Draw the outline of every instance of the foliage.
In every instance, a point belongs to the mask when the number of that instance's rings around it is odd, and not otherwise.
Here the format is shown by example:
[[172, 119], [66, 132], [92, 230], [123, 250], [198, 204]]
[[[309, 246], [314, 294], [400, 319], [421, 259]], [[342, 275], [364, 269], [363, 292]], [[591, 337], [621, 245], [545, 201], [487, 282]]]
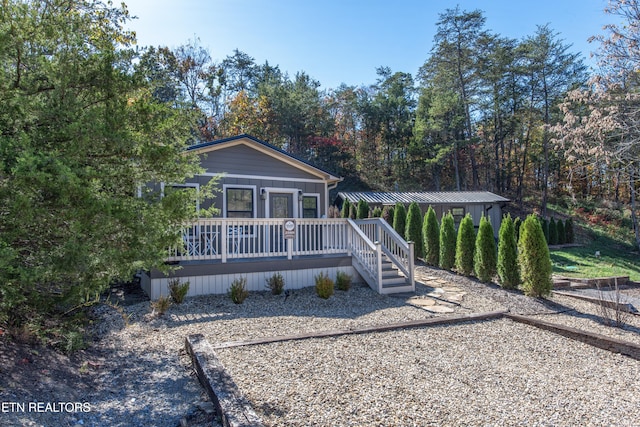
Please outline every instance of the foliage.
[[321, 298], [327, 299], [334, 294], [334, 281], [326, 274], [322, 272], [315, 276], [315, 287], [317, 295]]
[[138, 269], [159, 268], [166, 271], [166, 248], [179, 241], [181, 225], [195, 214], [195, 191], [167, 191], [161, 199], [159, 186], [144, 186], [151, 182], [180, 183], [200, 170], [196, 156], [185, 155], [184, 148], [196, 127], [196, 113], [175, 103], [168, 105], [155, 99], [145, 75], [135, 67], [134, 35], [122, 29], [129, 19], [127, 9], [83, 0], [40, 2], [4, 1], [0, 16], [0, 130], [0, 309], [13, 324], [23, 322], [37, 311], [58, 314], [79, 303], [88, 295], [99, 293], [115, 280], [129, 280]]
[[455, 266], [458, 273], [468, 276], [472, 274], [474, 266], [474, 259], [475, 241], [476, 239], [473, 220], [471, 216], [468, 212], [460, 223], [457, 236], [456, 245]]
[[393, 225], [394, 219], [394, 207], [389, 205], [385, 205], [383, 208], [381, 218], [385, 220], [389, 225]]
[[476, 237], [474, 253], [474, 270], [476, 277], [483, 282], [491, 282], [496, 273], [497, 263], [497, 258], [495, 241], [493, 228], [488, 218], [483, 215], [480, 220], [479, 229]]
[[526, 218], [521, 227], [521, 232], [518, 244], [518, 259], [522, 283], [522, 288], [526, 295], [538, 297], [550, 294], [552, 287], [551, 273], [552, 269], [549, 250], [545, 240], [541, 225], [539, 219], [533, 214]]
[[500, 285], [506, 289], [517, 289], [520, 282], [519, 267], [517, 257], [517, 243], [514, 222], [509, 215], [505, 215], [502, 220], [499, 232], [497, 271]]
[[189, 290], [190, 286], [190, 282], [188, 281], [181, 283], [179, 278], [169, 279], [168, 287], [170, 296], [173, 302], [177, 304], [181, 304], [184, 300]]
[[540, 223], [543, 233], [545, 240], [545, 242], [549, 243], [549, 237], [550, 239], [549, 230], [549, 221], [545, 218], [539, 218]]
[[573, 220], [572, 218], [568, 218], [565, 222], [565, 243], [575, 243], [575, 233], [574, 229]]
[[354, 220], [357, 219], [357, 205], [355, 204], [351, 204], [349, 207], [349, 218]]
[[247, 277], [239, 277], [241, 278], [234, 279], [229, 287], [228, 294], [231, 300], [236, 304], [242, 304], [249, 294], [249, 292], [246, 288], [247, 284]]
[[285, 284], [284, 278], [281, 273], [277, 272], [270, 277], [266, 279], [266, 286], [270, 291], [273, 295], [278, 295], [282, 294], [283, 290], [284, 290]]
[[456, 233], [454, 219], [452, 214], [449, 212], [443, 216], [440, 227], [439, 242], [440, 251], [439, 258], [439, 266], [444, 269], [448, 270], [452, 270], [455, 265], [456, 243]]
[[410, 241], [414, 243], [414, 257], [416, 260], [423, 256], [422, 216], [422, 214], [419, 206], [416, 202], [412, 202], [409, 206], [406, 221], [405, 240]]
[[522, 223], [522, 222], [521, 218], [517, 217], [513, 220], [515, 232], [516, 242], [519, 241], [520, 227]]
[[551, 245], [557, 245], [559, 240], [557, 225], [557, 224], [554, 218], [552, 216], [548, 222], [549, 232], [549, 236], [548, 243]]
[[376, 206], [373, 210], [371, 215], [373, 219], [374, 218], [378, 218], [382, 216], [382, 210], [380, 207]]
[[351, 204], [348, 199], [344, 199], [342, 206], [341, 213], [341, 217], [344, 218], [349, 218], [350, 208], [351, 208]]
[[558, 244], [563, 244], [567, 243], [566, 241], [566, 237], [565, 222], [561, 220], [563, 219], [558, 219], [556, 222], [556, 226], [558, 238]]
[[440, 228], [437, 221], [435, 210], [430, 206], [425, 214], [423, 224], [424, 254], [424, 258], [426, 263], [433, 266], [438, 266], [440, 259]]
[[342, 291], [347, 291], [350, 289], [352, 281], [352, 277], [351, 275], [347, 273], [342, 271], [338, 271], [336, 277], [336, 288]]
[[151, 304], [153, 311], [159, 315], [159, 316], [163, 316], [169, 308], [171, 304], [171, 298], [168, 296], [160, 296], [157, 300], [152, 302]]
[[403, 203], [397, 202], [394, 208], [393, 223], [394, 229], [399, 235], [403, 237], [405, 236], [406, 220], [406, 216], [407, 214], [406, 209]]
[[356, 215], [357, 219], [365, 219], [369, 217], [369, 206], [368, 204], [365, 200], [361, 199], [358, 201], [357, 208], [357, 213]]

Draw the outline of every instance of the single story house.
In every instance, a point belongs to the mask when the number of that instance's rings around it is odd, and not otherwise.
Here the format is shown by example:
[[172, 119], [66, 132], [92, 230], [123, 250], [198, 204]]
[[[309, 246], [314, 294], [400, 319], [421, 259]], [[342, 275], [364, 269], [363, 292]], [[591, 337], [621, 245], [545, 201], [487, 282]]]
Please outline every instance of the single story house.
[[494, 235], [497, 239], [502, 217], [502, 209], [509, 200], [503, 197], [487, 191], [450, 191], [448, 192], [339, 192], [335, 202], [336, 206], [342, 206], [344, 199], [356, 204], [361, 200], [366, 201], [372, 210], [377, 207], [382, 208], [386, 205], [394, 205], [402, 202], [406, 207], [413, 202], [417, 202], [424, 215], [430, 205], [434, 208], [439, 221], [446, 212], [452, 212], [457, 227], [462, 218], [469, 212], [472, 216], [475, 226], [478, 227], [482, 215], [488, 216], [494, 229]]
[[[413, 247], [381, 220], [354, 221], [327, 217], [330, 202], [329, 193], [342, 179], [266, 142], [245, 134], [190, 146], [187, 151], [197, 154], [205, 171], [179, 186], [198, 188], [216, 177], [219, 190], [212, 199], [199, 201], [199, 206], [205, 208], [213, 205], [220, 210], [216, 217], [203, 217], [191, 224], [186, 224], [183, 233], [183, 244], [168, 251], [167, 261], [180, 267], [168, 276], [156, 270], [144, 273], [141, 279], [142, 288], [153, 299], [168, 294], [168, 281], [175, 278], [190, 282], [189, 295], [224, 294], [235, 279], [246, 278], [248, 290], [265, 290], [265, 280], [276, 272], [282, 274], [288, 289], [314, 286], [316, 274], [324, 273], [334, 277], [339, 270], [351, 274], [355, 281], [363, 280], [380, 293], [403, 292], [415, 289], [413, 279]], [[162, 182], [160, 186], [177, 185]]]

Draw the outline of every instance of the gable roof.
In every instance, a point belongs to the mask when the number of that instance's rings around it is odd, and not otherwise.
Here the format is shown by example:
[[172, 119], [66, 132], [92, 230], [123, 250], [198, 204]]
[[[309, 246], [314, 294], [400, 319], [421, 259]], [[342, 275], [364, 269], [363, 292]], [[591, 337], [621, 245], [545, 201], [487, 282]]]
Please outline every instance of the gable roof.
[[433, 205], [448, 204], [473, 204], [496, 203], [507, 202], [510, 200], [503, 197], [487, 191], [453, 191], [449, 192], [339, 192], [338, 195], [343, 200], [347, 199], [351, 202], [357, 202], [361, 199], [371, 204], [377, 204], [390, 205], [398, 202], [408, 204], [414, 201], [420, 204], [429, 204]]
[[330, 184], [342, 181], [342, 178], [334, 175], [330, 172], [316, 166], [273, 145], [247, 134], [243, 134], [234, 136], [197, 144], [188, 147], [186, 151], [192, 151], [198, 154], [210, 152], [236, 145], [243, 144], [272, 157], [276, 158], [288, 164], [320, 178], [326, 181]]

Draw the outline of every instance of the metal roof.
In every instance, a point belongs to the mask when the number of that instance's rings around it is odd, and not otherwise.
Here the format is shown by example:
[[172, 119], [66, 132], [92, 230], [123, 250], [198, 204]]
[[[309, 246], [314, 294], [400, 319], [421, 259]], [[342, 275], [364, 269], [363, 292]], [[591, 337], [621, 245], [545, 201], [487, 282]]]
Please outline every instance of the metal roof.
[[377, 204], [390, 205], [398, 202], [408, 204], [415, 201], [419, 204], [429, 204], [433, 205], [446, 204], [474, 204], [509, 202], [509, 199], [503, 197], [487, 191], [462, 191], [460, 192], [453, 191], [449, 192], [339, 192], [337, 196], [346, 199], [353, 203], [363, 200], [370, 204]]

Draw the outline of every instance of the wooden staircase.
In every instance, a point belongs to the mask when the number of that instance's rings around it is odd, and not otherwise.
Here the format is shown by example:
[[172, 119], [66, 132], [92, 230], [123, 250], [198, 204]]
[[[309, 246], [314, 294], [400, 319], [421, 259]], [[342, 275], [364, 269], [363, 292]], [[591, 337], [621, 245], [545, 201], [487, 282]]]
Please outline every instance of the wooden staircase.
[[384, 294], [406, 292], [411, 292], [415, 290], [407, 277], [403, 275], [390, 259], [384, 256], [382, 263], [382, 293]]

